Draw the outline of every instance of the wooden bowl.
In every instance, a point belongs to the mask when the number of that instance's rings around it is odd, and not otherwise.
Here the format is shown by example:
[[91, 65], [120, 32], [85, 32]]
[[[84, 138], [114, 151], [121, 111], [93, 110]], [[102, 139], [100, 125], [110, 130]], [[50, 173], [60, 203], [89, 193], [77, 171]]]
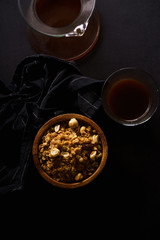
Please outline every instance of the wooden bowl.
[[[75, 188], [83, 186], [89, 183], [95, 179], [100, 173], [103, 169], [106, 163], [108, 154], [108, 146], [107, 141], [103, 132], [100, 128], [95, 122], [88, 118], [82, 115], [69, 113], [70, 114], [66, 114], [60, 115], [51, 119], [44, 124], [40, 129], [37, 134], [34, 140], [32, 152], [33, 156], [33, 160], [36, 167], [40, 175], [47, 181], [53, 185], [58, 187], [65, 188]], [[40, 162], [38, 158], [39, 145], [42, 137], [43, 136], [45, 131], [49, 129], [52, 126], [56, 124], [70, 120], [71, 118], [75, 118], [79, 121], [83, 123], [86, 123], [96, 130], [101, 140], [102, 144], [102, 157], [99, 165], [95, 172], [89, 177], [80, 182], [68, 183], [59, 182], [55, 180], [46, 173], [41, 167]]]

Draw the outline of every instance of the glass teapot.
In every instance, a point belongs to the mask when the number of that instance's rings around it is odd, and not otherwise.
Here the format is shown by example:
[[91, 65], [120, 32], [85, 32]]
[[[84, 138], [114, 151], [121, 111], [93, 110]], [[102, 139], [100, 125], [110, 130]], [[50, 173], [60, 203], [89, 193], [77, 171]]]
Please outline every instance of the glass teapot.
[[97, 41], [99, 35], [100, 29], [100, 23], [98, 14], [95, 8], [95, 4], [96, 0], [18, 0], [18, 4], [21, 14], [25, 20], [27, 24], [27, 35], [30, 42], [32, 46], [38, 53], [42, 53], [55, 56], [67, 60], [74, 60], [79, 58], [83, 56], [92, 49]]

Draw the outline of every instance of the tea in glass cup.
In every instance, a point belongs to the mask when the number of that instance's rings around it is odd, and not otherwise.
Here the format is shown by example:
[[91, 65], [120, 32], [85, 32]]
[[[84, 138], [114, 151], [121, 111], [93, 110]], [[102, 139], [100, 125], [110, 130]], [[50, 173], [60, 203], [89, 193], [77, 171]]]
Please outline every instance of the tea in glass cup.
[[150, 119], [155, 112], [158, 106], [159, 98], [159, 91], [157, 85], [149, 74], [141, 70], [134, 68], [125, 68], [117, 71], [110, 75], [103, 86], [102, 97], [103, 106], [106, 113], [115, 121], [123, 125], [132, 126], [138, 125], [143, 123]]

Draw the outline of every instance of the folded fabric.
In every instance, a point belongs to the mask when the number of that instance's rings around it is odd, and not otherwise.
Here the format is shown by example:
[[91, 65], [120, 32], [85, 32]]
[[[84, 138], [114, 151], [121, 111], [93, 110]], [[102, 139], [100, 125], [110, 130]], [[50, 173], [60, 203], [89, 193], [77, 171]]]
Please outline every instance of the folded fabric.
[[1, 154], [0, 163], [0, 194], [8, 193], [23, 188], [26, 170], [31, 157], [32, 146], [34, 138], [39, 128], [49, 119], [62, 113], [74, 112], [83, 114], [91, 118], [92, 118], [101, 105], [101, 100], [100, 96], [102, 85], [104, 81], [94, 79], [84, 76], [72, 62], [67, 62], [53, 57], [42, 55], [35, 55], [37, 56], [26, 57], [18, 66], [11, 82], [7, 87], [0, 80], [0, 140], [1, 138], [0, 149]]

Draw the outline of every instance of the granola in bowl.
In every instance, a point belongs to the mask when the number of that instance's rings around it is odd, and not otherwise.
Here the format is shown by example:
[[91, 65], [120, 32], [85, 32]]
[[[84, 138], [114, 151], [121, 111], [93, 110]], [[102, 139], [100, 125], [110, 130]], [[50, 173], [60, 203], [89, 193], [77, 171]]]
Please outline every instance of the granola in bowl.
[[87, 117], [79, 114], [70, 113], [59, 115], [51, 119], [42, 126], [37, 133], [34, 140], [33, 145], [32, 151], [33, 159], [35, 166], [42, 177], [48, 182], [55, 186], [62, 188], [69, 188], [71, 189], [84, 186], [92, 181], [100, 174], [104, 167], [106, 163], [108, 155], [108, 146], [106, 138], [102, 130], [94, 121]]
[[40, 163], [42, 169], [52, 178], [59, 182], [69, 183], [78, 182], [83, 180], [91, 176], [95, 172], [99, 165], [102, 157], [102, 145], [101, 140], [96, 130], [90, 125], [77, 120], [76, 118], [72, 118], [67, 121], [51, 126], [44, 134], [39, 145], [39, 151], [38, 156]]

